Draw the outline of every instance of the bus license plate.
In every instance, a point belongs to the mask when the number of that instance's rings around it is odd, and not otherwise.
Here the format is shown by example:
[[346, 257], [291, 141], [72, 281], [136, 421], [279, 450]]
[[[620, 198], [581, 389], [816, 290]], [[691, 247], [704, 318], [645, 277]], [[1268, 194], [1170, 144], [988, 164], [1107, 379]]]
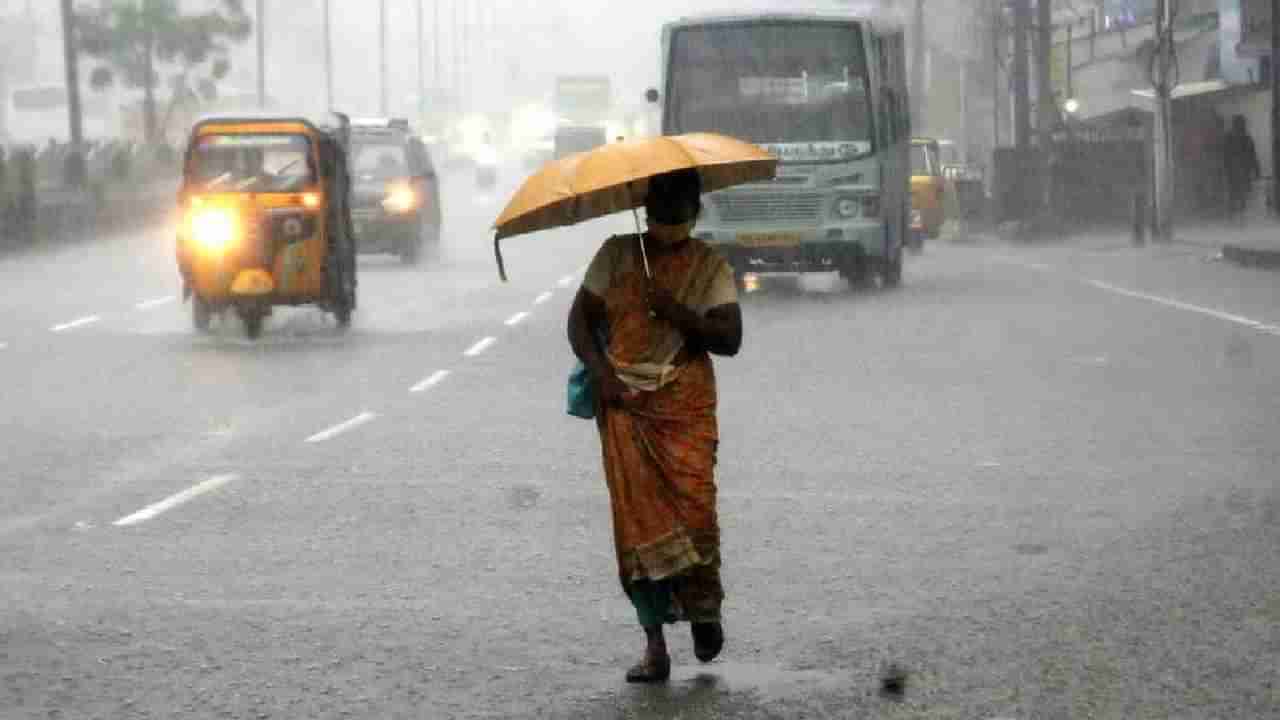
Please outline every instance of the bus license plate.
[[794, 232], [766, 232], [764, 233], [739, 233], [737, 237], [738, 243], [745, 247], [793, 247], [801, 244], [801, 234]]

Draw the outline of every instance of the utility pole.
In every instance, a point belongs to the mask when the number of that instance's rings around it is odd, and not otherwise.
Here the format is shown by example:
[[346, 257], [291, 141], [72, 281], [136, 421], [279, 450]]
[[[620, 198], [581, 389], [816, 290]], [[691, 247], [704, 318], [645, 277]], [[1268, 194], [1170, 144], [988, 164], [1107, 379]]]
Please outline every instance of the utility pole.
[[1171, 90], [1176, 78], [1172, 77], [1172, 53], [1173, 49], [1172, 8], [1168, 0], [1157, 0], [1155, 24], [1157, 42], [1153, 76], [1151, 80], [1155, 91], [1156, 110], [1154, 128], [1154, 145], [1155, 205], [1156, 214], [1153, 238], [1162, 241], [1172, 240], [1174, 169], [1171, 136]]
[[926, 31], [924, 17], [924, 0], [915, 0], [915, 4], [912, 29], [912, 60], [910, 72], [909, 102], [914, 126], [923, 128], [925, 124], [926, 97], [927, 91], [925, 87], [925, 64], [927, 40], [925, 35]]
[[[81, 97], [78, 75], [78, 54], [76, 42], [75, 16], [72, 6], [72, 0], [61, 0], [61, 7], [66, 85], [67, 85], [69, 113], [69, 127], [72, 153], [78, 158], [78, 163], [83, 163], [83, 135]], [[80, 171], [80, 164], [67, 180], [74, 186], [79, 187], [85, 179]]]
[[1015, 116], [1014, 121], [1014, 141], [1020, 156], [1029, 151], [1031, 132], [1028, 45], [1027, 41], [1031, 23], [1029, 0], [1013, 0], [1014, 15], [1012, 72]]
[[992, 64], [992, 103], [993, 151], [1001, 146], [1002, 87], [1001, 76], [1001, 56], [1004, 45], [1003, 38], [1002, 0], [992, 0], [991, 26]]
[[452, 0], [453, 14], [453, 31], [450, 44], [452, 52], [452, 64], [454, 109], [455, 113], [460, 114], [462, 109], [462, 68], [463, 60], [461, 39], [462, 35], [462, 18], [459, 0]]
[[1270, 56], [1272, 100], [1271, 115], [1272, 146], [1271, 150], [1272, 160], [1271, 168], [1272, 182], [1269, 192], [1273, 213], [1280, 214], [1280, 194], [1277, 190], [1280, 186], [1280, 177], [1277, 173], [1280, 168], [1280, 99], [1280, 49], [1280, 0], [1271, 0], [1271, 51]]
[[330, 0], [323, 0], [324, 26], [324, 56], [326, 83], [326, 101], [328, 110], [334, 110], [333, 58], [331, 16], [330, 7]]
[[424, 0], [417, 0], [417, 48], [418, 70], [418, 81], [417, 126], [422, 128], [426, 107], [425, 60], [425, 53], [424, 36], [425, 32], [424, 21]]
[[464, 95], [469, 109], [471, 97], [470, 87], [473, 83], [471, 36], [471, 13], [468, 8], [468, 3], [464, 2], [462, 12], [461, 47], [462, 63], [461, 61], [462, 82], [468, 87]]
[[265, 0], [257, 0], [256, 7], [256, 24], [258, 88], [258, 103], [260, 109], [265, 109], [266, 105], [265, 48], [266, 25], [265, 20]]
[[1037, 103], [1038, 107], [1037, 120], [1037, 129], [1042, 150], [1047, 149], [1053, 129], [1057, 122], [1057, 111], [1052, 76], [1052, 55], [1053, 37], [1052, 14], [1052, 0], [1039, 0], [1038, 4], [1036, 57], [1037, 61]]
[[379, 52], [380, 74], [380, 114], [385, 117], [389, 115], [387, 43], [386, 0], [379, 0]]
[[433, 82], [432, 84], [435, 91], [432, 95], [435, 100], [441, 97], [440, 89], [443, 85], [441, 75], [441, 59], [440, 44], [441, 40], [440, 25], [440, 0], [432, 0], [433, 14]]
[[1053, 215], [1055, 211], [1052, 200], [1054, 183], [1049, 162], [1054, 129], [1057, 124], [1058, 113], [1052, 78], [1053, 29], [1052, 22], [1052, 0], [1039, 0], [1036, 25], [1037, 97], [1037, 116], [1036, 127], [1038, 138], [1036, 168], [1039, 182], [1035, 186], [1038, 192], [1033, 206], [1036, 211]]

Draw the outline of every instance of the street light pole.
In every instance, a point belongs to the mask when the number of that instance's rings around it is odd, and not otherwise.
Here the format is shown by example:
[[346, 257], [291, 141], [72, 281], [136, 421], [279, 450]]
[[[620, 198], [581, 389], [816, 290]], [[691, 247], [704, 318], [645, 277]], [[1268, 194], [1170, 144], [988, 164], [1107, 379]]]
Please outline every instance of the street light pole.
[[1272, 157], [1271, 170], [1272, 181], [1268, 193], [1273, 213], [1280, 214], [1280, 197], [1277, 190], [1280, 186], [1280, 0], [1271, 0], [1271, 76], [1272, 96], [1271, 119], [1272, 144], [1271, 153]]
[[265, 47], [266, 26], [265, 21], [265, 0], [257, 0], [256, 6], [257, 44], [258, 98], [259, 109], [266, 109]]
[[385, 117], [389, 115], [388, 86], [387, 43], [386, 0], [379, 0], [379, 42], [380, 64], [380, 114]]
[[440, 96], [439, 90], [442, 86], [441, 75], [441, 61], [440, 44], [441, 40], [440, 27], [440, 0], [432, 0], [433, 14], [433, 87], [438, 91], [432, 94], [438, 99]]
[[1153, 238], [1164, 241], [1172, 239], [1173, 182], [1174, 172], [1171, 136], [1171, 99], [1172, 83], [1177, 81], [1171, 76], [1172, 66], [1171, 54], [1173, 38], [1171, 4], [1166, 0], [1157, 0], [1155, 24], [1156, 33], [1155, 62], [1152, 80], [1156, 104], [1154, 135], [1155, 210], [1156, 216]]
[[922, 128], [926, 126], [924, 114], [926, 110], [925, 66], [927, 51], [926, 31], [924, 16], [924, 0], [916, 0], [912, 24], [912, 59], [910, 73], [909, 102], [911, 107], [913, 126]]
[[[78, 75], [78, 55], [75, 34], [75, 18], [71, 0], [61, 0], [65, 72], [68, 96], [69, 116], [69, 128], [72, 153], [82, 160], [83, 136], [81, 99]], [[75, 187], [81, 185], [84, 179], [78, 167], [68, 179]]]
[[332, 34], [330, 4], [330, 0], [323, 0], [324, 22], [324, 41], [326, 88], [327, 110], [334, 110], [334, 105], [333, 61], [332, 54]]
[[421, 127], [425, 114], [426, 103], [425, 90], [425, 70], [424, 23], [424, 0], [418, 0], [417, 7], [417, 41], [418, 77], [418, 126]]

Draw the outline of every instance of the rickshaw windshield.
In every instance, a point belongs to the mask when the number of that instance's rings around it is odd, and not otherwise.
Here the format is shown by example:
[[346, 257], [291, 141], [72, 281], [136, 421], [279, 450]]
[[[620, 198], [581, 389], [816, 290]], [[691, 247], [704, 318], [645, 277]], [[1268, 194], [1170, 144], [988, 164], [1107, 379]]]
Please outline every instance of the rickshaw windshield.
[[317, 182], [310, 139], [304, 135], [286, 134], [221, 134], [202, 137], [197, 141], [188, 168], [188, 183], [203, 191], [232, 192], [298, 192]]

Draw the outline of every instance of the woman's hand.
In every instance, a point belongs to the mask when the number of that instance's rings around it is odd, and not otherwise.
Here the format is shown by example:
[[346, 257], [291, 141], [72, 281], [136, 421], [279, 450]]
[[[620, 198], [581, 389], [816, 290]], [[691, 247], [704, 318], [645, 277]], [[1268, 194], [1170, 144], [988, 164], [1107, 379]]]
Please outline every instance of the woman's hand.
[[647, 294], [647, 303], [654, 317], [670, 323], [679, 329], [685, 330], [689, 322], [689, 316], [693, 312], [677, 301], [671, 292], [663, 288], [651, 287]]
[[637, 394], [619, 378], [614, 369], [610, 368], [602, 372], [596, 374], [600, 399], [605, 406], [612, 407], [618, 407], [623, 406]]

